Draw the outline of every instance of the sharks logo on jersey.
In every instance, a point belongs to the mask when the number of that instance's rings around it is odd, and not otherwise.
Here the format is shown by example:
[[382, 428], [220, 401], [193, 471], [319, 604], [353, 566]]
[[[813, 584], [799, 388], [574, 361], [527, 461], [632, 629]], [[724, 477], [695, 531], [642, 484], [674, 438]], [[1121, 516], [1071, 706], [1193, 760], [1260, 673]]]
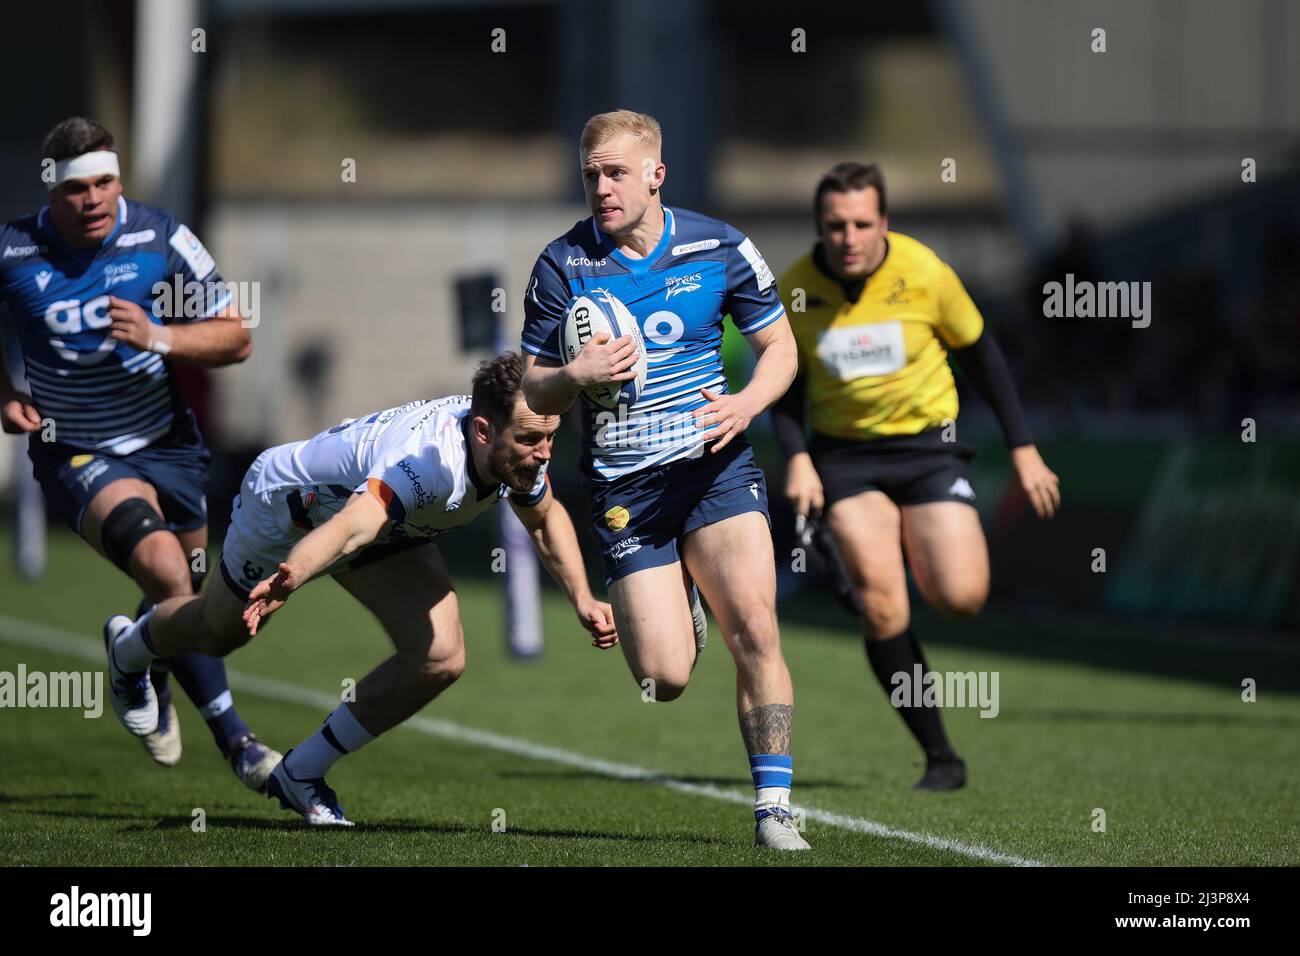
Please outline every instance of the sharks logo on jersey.
[[640, 324], [647, 350], [647, 382], [634, 406], [604, 410], [582, 397], [584, 457], [589, 468], [601, 479], [611, 480], [633, 472], [699, 454], [710, 433], [695, 427], [692, 412], [707, 403], [700, 389], [727, 392], [721, 354], [723, 319], [727, 314], [742, 334], [753, 334], [785, 315], [771, 271], [750, 239], [726, 223], [689, 211], [664, 207], [665, 229], [657, 247], [643, 259], [630, 259], [612, 246], [590, 217], [548, 245], [536, 262], [525, 295], [525, 322], [521, 346], [529, 353], [559, 363], [559, 328], [571, 296], [600, 287], [622, 301]]
[[[146, 446], [170, 431], [180, 400], [167, 365], [159, 354], [137, 350], [111, 337], [110, 296], [133, 301], [152, 316], [155, 286], [181, 275], [185, 281], [221, 282], [213, 259], [191, 231], [163, 210], [120, 198], [114, 231], [97, 246], [83, 249], [66, 245], [50, 221], [49, 206], [0, 228], [0, 301], [8, 306], [28, 388], [40, 415], [55, 421], [57, 439], [61, 444], [123, 456]], [[229, 300], [212, 302], [202, 315], [166, 320], [184, 322], [206, 318], [224, 309]]]

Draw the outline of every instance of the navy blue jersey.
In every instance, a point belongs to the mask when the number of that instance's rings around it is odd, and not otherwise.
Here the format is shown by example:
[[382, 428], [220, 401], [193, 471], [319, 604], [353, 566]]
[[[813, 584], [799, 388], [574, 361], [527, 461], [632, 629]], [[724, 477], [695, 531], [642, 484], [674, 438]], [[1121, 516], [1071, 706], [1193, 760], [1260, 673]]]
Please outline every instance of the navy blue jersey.
[[751, 335], [785, 315], [772, 273], [751, 241], [729, 224], [694, 212], [664, 207], [665, 229], [657, 247], [642, 259], [630, 259], [614, 248], [590, 217], [548, 245], [537, 260], [526, 293], [522, 347], [531, 354], [560, 363], [560, 327], [570, 298], [579, 292], [602, 288], [623, 302], [642, 327], [648, 362], [646, 385], [633, 405], [609, 411], [581, 397], [585, 464], [598, 479], [608, 480], [699, 454], [711, 431], [696, 428], [691, 412], [707, 403], [700, 389], [727, 392], [721, 353], [723, 317], [729, 315], [739, 332]]
[[[65, 244], [51, 222], [48, 204], [37, 213], [13, 221], [0, 228], [0, 298], [8, 307], [31, 396], [40, 416], [54, 420], [56, 441], [69, 446], [124, 456], [149, 444], [168, 432], [181, 403], [170, 369], [160, 354], [136, 349], [110, 337], [109, 295], [136, 302], [156, 323], [189, 322], [213, 316], [228, 306], [230, 297], [210, 255], [190, 230], [165, 211], [121, 198], [114, 231], [97, 246], [82, 249]], [[174, 290], [178, 274], [182, 283], [202, 282], [208, 291], [190, 315], [178, 305], [166, 319], [154, 315], [155, 285], [163, 281], [172, 287], [171, 298], [183, 300]]]

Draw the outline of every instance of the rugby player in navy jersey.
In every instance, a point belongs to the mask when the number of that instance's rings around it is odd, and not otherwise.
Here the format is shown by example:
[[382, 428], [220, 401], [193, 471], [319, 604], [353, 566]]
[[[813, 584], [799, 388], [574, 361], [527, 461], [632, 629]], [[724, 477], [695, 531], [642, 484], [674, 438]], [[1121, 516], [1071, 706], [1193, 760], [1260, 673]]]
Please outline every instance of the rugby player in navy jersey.
[[[210, 255], [191, 231], [166, 211], [124, 198], [113, 135], [94, 121], [74, 116], [55, 125], [43, 142], [49, 201], [41, 210], [0, 227], [0, 301], [7, 305], [21, 355], [11, 357], [23, 373], [30, 393], [18, 393], [0, 360], [0, 414], [5, 432], [28, 435], [28, 453], [49, 504], [90, 546], [133, 578], [144, 594], [144, 606], [197, 591], [207, 564], [191, 559], [208, 546], [205, 483], [210, 454], [178, 390], [170, 362], [216, 367], [244, 361], [251, 352], [251, 337]], [[115, 700], [157, 699], [158, 720], [138, 733], [152, 757], [162, 765], [174, 765], [181, 756], [180, 729], [166, 674], [173, 673], [206, 721], [222, 753], [243, 784], [261, 792], [281, 755], [258, 741], [234, 708], [223, 661], [199, 653], [171, 658], [111, 689]], [[170, 292], [171, 308], [154, 308], [163, 282], [173, 287], [179, 275], [181, 283], [201, 283], [200, 307], [186, 310]]]
[[[739, 722], [755, 786], [756, 844], [782, 849], [808, 849], [791, 815], [793, 690], [780, 645], [775, 609], [776, 579], [765, 483], [743, 431], [786, 390], [796, 373], [796, 347], [772, 274], [752, 242], [732, 226], [698, 213], [663, 205], [660, 193], [666, 176], [659, 123], [647, 115], [622, 110], [591, 117], [581, 134], [579, 156], [590, 217], [548, 245], [538, 258], [526, 291], [523, 342], [529, 367], [523, 384], [528, 402], [538, 414], [560, 414], [580, 400], [584, 435], [583, 470], [621, 645], [635, 680], [658, 701], [670, 701], [683, 694], [704, 638], [697, 586], [717, 618], [736, 666]], [[631, 335], [612, 341], [601, 332], [568, 364], [561, 363], [560, 332], [571, 296], [598, 288], [622, 301], [643, 329], [648, 365], [646, 385], [634, 402], [611, 412], [580, 396], [589, 385], [630, 380], [637, 356]], [[751, 382], [735, 395], [728, 392], [721, 359], [722, 324], [727, 314], [752, 347], [758, 358]]]

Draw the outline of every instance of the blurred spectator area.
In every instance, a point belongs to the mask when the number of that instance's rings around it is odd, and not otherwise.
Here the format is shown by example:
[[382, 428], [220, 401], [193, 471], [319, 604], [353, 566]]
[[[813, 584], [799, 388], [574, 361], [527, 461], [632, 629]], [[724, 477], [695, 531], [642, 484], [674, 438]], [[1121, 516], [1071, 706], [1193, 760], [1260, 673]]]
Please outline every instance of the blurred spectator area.
[[[156, 200], [136, 161], [151, 140], [141, 132], [145, 67], [169, 51], [198, 57], [196, 104], [170, 127], [192, 133], [198, 185], [191, 221], [229, 280], [257, 283], [258, 319], [252, 360], [188, 383], [219, 453], [212, 500], [226, 500], [249, 455], [349, 417], [417, 397], [462, 392], [485, 349], [462, 352], [458, 289], [494, 276], [504, 290], [503, 340], [517, 343], [527, 278], [540, 248], [585, 215], [577, 164], [577, 133], [590, 114], [623, 106], [654, 113], [665, 126], [666, 201], [725, 218], [750, 235], [779, 274], [813, 242], [811, 194], [820, 173], [844, 158], [881, 162], [888, 180], [891, 226], [931, 244], [958, 272], [1003, 344], [1048, 461], [1062, 474], [1069, 506], [1051, 526], [1034, 523], [1014, 498], [995, 422], [962, 380], [961, 430], [983, 449], [975, 469], [996, 566], [1030, 569], [995, 579], [995, 598], [1145, 613], [1160, 611], [1293, 630], [1300, 617], [1295, 483], [1300, 457], [1300, 5], [1286, 0], [942, 0], [884, 5], [746, 0], [508, 0], [51, 0], [5, 8], [4, 36], [40, 39], [7, 45], [12, 76], [41, 78], [32, 95], [8, 97], [0, 126], [0, 213], [11, 219], [45, 202], [39, 171], [41, 137], [56, 120], [78, 112], [99, 118], [117, 133], [128, 196]], [[1043, 284], [1076, 280], [1151, 282], [1151, 326], [1137, 330], [1124, 318], [1047, 318]], [[1079, 559], [1100, 541], [1111, 548], [1115, 566], [1106, 576], [1076, 574]], [[185, 9], [166, 38], [144, 30], [158, 2]], [[780, 466], [761, 418], [752, 436], [774, 480]], [[0, 487], [8, 481], [19, 441], [0, 442]], [[571, 469], [577, 438], [565, 431], [556, 471]], [[1241, 419], [1256, 419], [1259, 441], [1242, 456]], [[790, 524], [776, 495], [778, 538]], [[204, 53], [190, 53], [196, 28], [204, 29]], [[1254, 182], [1243, 181], [1243, 160], [1254, 160]]]
[[[812, 243], [810, 192], [821, 172], [843, 158], [880, 161], [889, 177], [891, 225], [932, 245], [955, 267], [1003, 340], [1039, 433], [1097, 428], [1162, 432], [1226, 426], [1248, 412], [1297, 428], [1297, 225], [1300, 221], [1300, 6], [1283, 0], [1160, 0], [1079, 4], [1058, 0], [950, 0], [881, 6], [717, 0], [490, 2], [388, 0], [207, 0], [192, 7], [206, 35], [199, 109], [177, 120], [198, 130], [202, 188], [194, 223], [229, 279], [259, 282], [260, 315], [252, 361], [214, 376], [213, 416], [231, 442], [282, 441], [388, 402], [464, 389], [477, 354], [460, 354], [454, 291], [457, 278], [493, 273], [503, 281], [509, 337], [521, 326], [521, 296], [536, 252], [585, 214], [577, 172], [576, 135], [590, 113], [625, 105], [655, 113], [665, 124], [666, 200], [724, 217], [750, 234], [778, 273]], [[37, 177], [40, 137], [57, 118], [79, 111], [99, 117], [117, 132], [130, 196], [151, 199], [131, 181], [140, 23], [147, 0], [52, 0], [6, 10], [6, 28], [59, 43], [65, 66], [32, 97], [9, 98], [0, 130], [0, 195], [7, 218], [39, 206], [44, 194]], [[1153, 282], [1153, 325], [1133, 330], [1122, 320], [1044, 318], [1041, 286], [1070, 272], [1098, 279]], [[14, 75], [46, 73], [41, 44], [12, 45]], [[992, 425], [979, 402], [964, 404], [964, 427], [987, 431]], [[1256, 161], [1256, 183], [1242, 182], [1243, 158]], [[1105, 29], [1106, 52], [1093, 52], [1095, 29]], [[940, 177], [944, 160], [955, 160], [955, 181]], [[347, 159], [356, 161], [355, 183], [341, 175]]]
[[[536, 250], [583, 215], [576, 165], [576, 133], [589, 113], [625, 104], [656, 113], [665, 125], [666, 199], [724, 216], [752, 235], [778, 272], [811, 243], [809, 192], [821, 172], [844, 157], [879, 161], [887, 171], [893, 227], [930, 242], [955, 266], [1006, 343], [1039, 429], [1200, 427], [1254, 411], [1284, 420], [1295, 402], [1295, 236], [1300, 105], [1300, 61], [1287, 55], [1300, 31], [1300, 11], [1285, 3], [1146, 3], [940, 2], [852, 13], [836, 3], [666, 2], [655, 7], [619, 2], [455, 4], [251, 3], [217, 3], [229, 40], [210, 67], [212, 231], [228, 273], [254, 275], [271, 266], [262, 355], [284, 361], [305, 335], [318, 334], [342, 356], [324, 409], [306, 409], [300, 424], [276, 402], [286, 435], [412, 393], [460, 388], [472, 361], [445, 346], [453, 340], [455, 276], [490, 268], [506, 283], [509, 323], [521, 322], [518, 302]], [[1153, 325], [1138, 331], [1121, 320], [1044, 318], [1042, 282], [1062, 279], [1078, 256], [1094, 279], [1153, 282]], [[233, 410], [286, 380], [255, 374], [230, 411], [232, 428], [253, 418]], [[992, 427], [979, 403], [967, 402], [971, 427]], [[341, 181], [342, 158], [357, 160], [357, 182]], [[1240, 180], [1244, 157], [1255, 159], [1257, 183]], [[505, 53], [492, 52], [492, 30], [504, 28]], [[939, 176], [949, 157], [957, 162], [954, 183]], [[1106, 52], [1093, 52], [1096, 28], [1105, 29]]]

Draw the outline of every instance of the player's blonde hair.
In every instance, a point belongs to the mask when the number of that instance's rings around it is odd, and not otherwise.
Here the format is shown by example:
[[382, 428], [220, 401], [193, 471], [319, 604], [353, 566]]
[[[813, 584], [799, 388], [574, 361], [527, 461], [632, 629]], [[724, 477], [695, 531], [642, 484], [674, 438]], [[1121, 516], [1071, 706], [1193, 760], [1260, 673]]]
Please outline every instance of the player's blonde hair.
[[656, 160], [660, 159], [662, 143], [662, 132], [659, 122], [651, 115], [624, 109], [593, 115], [584, 125], [580, 138], [580, 155], [584, 157], [594, 149], [612, 137], [622, 134], [632, 134]]

